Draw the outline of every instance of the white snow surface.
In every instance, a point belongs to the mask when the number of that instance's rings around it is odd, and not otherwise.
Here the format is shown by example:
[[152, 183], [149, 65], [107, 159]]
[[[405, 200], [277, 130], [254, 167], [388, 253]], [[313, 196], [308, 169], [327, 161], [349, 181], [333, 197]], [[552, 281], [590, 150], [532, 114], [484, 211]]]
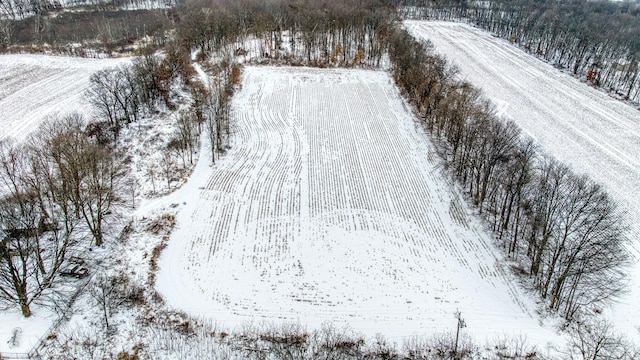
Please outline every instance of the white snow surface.
[[91, 106], [83, 97], [84, 91], [88, 88], [90, 75], [103, 68], [115, 67], [131, 60], [126, 58], [108, 59], [93, 59], [21, 54], [0, 55], [0, 140], [9, 137], [21, 140], [25, 138], [48, 116], [55, 114], [63, 115], [72, 112], [80, 112], [90, 117], [91, 111]]
[[278, 67], [245, 67], [242, 87], [233, 99], [234, 144], [221, 160], [212, 165], [204, 152], [189, 182], [174, 194], [141, 206], [136, 214], [151, 213], [154, 208], [179, 203], [176, 229], [162, 254], [156, 285], [169, 305], [194, 315], [211, 318], [227, 329], [264, 321], [298, 322], [314, 328], [329, 320], [338, 326], [345, 325], [369, 337], [379, 333], [394, 341], [410, 336], [456, 331], [455, 311], [459, 309], [468, 326], [464, 330], [480, 342], [503, 336], [525, 336], [530, 342], [542, 347], [561, 341], [549, 323], [543, 324], [529, 295], [523, 293], [488, 236], [440, 172], [438, 162], [425, 133], [421, 131], [387, 73], [367, 70], [321, 69]]
[[27, 354], [34, 346], [38, 344], [42, 337], [50, 327], [56, 319], [58, 315], [47, 309], [37, 306], [32, 306], [33, 315], [26, 319], [18, 309], [4, 309], [0, 311], [0, 355], [6, 356]]
[[499, 115], [514, 121], [541, 145], [542, 149], [578, 172], [586, 174], [605, 187], [614, 200], [628, 213], [630, 245], [634, 266], [630, 271], [629, 293], [607, 311], [619, 328], [640, 343], [640, 309], [637, 305], [640, 297], [640, 191], [640, 111], [599, 91], [522, 51], [506, 41], [494, 37], [486, 32], [463, 23], [420, 21], [405, 21], [405, 27], [419, 39], [428, 39], [434, 44], [436, 50], [457, 66], [462, 77], [482, 89], [487, 97], [496, 104]]

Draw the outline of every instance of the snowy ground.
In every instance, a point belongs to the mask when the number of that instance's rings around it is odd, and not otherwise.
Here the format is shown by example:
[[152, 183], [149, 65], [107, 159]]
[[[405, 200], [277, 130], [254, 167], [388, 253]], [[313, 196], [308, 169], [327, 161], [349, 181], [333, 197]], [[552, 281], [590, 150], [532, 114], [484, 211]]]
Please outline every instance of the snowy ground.
[[38, 125], [46, 116], [57, 113], [62, 114], [77, 111], [86, 114], [90, 114], [90, 106], [83, 98], [83, 94], [88, 86], [91, 74], [103, 68], [114, 67], [131, 60], [126, 58], [120, 59], [91, 59], [60, 57], [37, 55], [15, 54], [17, 55], [0, 55], [0, 139], [11, 137], [22, 140], [32, 131], [36, 129]]
[[57, 315], [53, 313], [49, 310], [34, 306], [34, 313], [31, 317], [27, 319], [23, 317], [19, 310], [9, 309], [0, 311], [0, 354], [7, 356], [11, 354], [23, 354], [27, 353], [39, 342], [41, 338], [56, 319]]
[[610, 312], [618, 327], [640, 342], [640, 309], [637, 305], [640, 297], [640, 261], [638, 241], [640, 237], [640, 127], [640, 111], [620, 102], [537, 59], [527, 54], [505, 41], [498, 39], [483, 31], [461, 23], [408, 21], [404, 24], [416, 38], [427, 39], [434, 43], [436, 49], [459, 68], [462, 77], [482, 89], [495, 104], [500, 115], [513, 120], [529, 135], [536, 139], [544, 150], [581, 173], [585, 173], [604, 186], [618, 204], [628, 210], [629, 234], [633, 242], [630, 249], [636, 265], [631, 270], [630, 292]]
[[171, 203], [180, 204], [175, 232], [161, 258], [156, 285], [169, 304], [197, 316], [210, 317], [223, 326], [233, 328], [248, 322], [275, 321], [297, 321], [315, 328], [325, 321], [344, 324], [368, 336], [380, 333], [394, 341], [406, 336], [456, 330], [455, 310], [460, 310], [468, 326], [466, 330], [480, 343], [498, 336], [526, 334], [529, 341], [543, 347], [559, 339], [548, 324], [541, 327], [535, 304], [521, 292], [485, 233], [469, 215], [465, 206], [441, 175], [425, 134], [418, 129], [389, 76], [383, 72], [356, 70], [327, 70], [280, 67], [248, 67], [244, 69], [243, 87], [234, 98], [235, 140], [231, 150], [213, 168], [199, 163], [190, 181], [169, 198], [141, 206], [144, 211]]

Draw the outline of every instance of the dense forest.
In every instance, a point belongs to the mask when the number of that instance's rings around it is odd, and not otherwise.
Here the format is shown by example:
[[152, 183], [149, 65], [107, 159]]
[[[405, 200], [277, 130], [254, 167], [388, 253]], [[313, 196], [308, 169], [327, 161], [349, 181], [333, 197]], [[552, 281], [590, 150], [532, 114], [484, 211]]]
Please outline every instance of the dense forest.
[[631, 2], [595, 1], [582, 0], [574, 1], [496, 0], [475, 2], [454, 0], [435, 1], [429, 0], [401, 0], [396, 2], [404, 16], [409, 18], [455, 20], [464, 20], [489, 31], [519, 46], [523, 49], [568, 72], [624, 99], [640, 103], [640, 72], [638, 68], [640, 60], [640, 4]]

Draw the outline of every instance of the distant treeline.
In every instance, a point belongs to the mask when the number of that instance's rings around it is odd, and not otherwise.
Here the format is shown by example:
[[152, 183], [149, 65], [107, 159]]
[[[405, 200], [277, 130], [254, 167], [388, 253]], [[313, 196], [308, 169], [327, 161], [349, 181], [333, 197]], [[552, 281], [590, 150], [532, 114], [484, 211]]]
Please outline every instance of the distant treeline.
[[[137, 40], [148, 37], [144, 44], [161, 48], [169, 36], [183, 46], [199, 51], [202, 57], [222, 50], [231, 51], [233, 55], [250, 53], [254, 60], [276, 61], [300, 65], [323, 66], [356, 66], [361, 65], [378, 66], [384, 53], [383, 41], [391, 23], [396, 19], [395, 9], [384, 0], [372, 0], [323, 3], [308, 1], [280, 0], [266, 1], [187, 0], [170, 9], [122, 11], [112, 6], [103, 6], [98, 2], [93, 2], [77, 11], [62, 11], [58, 8], [49, 6], [28, 16], [0, 17], [0, 51], [9, 51], [18, 45], [17, 51], [22, 51], [25, 46], [37, 45], [34, 51], [42, 51], [42, 45], [46, 44], [58, 52], [82, 56], [85, 46], [78, 50], [71, 44], [83, 44], [110, 54], [113, 50], [123, 51]], [[172, 29], [177, 32], [168, 34]]]
[[122, 51], [134, 44], [135, 41], [147, 37], [147, 45], [162, 47], [165, 43], [165, 32], [171, 29], [173, 25], [164, 10], [134, 10], [130, 11], [112, 10], [99, 11], [94, 8], [84, 8], [77, 11], [60, 11], [29, 17], [19, 20], [0, 20], [0, 51], [11, 51], [15, 47], [17, 52], [26, 49], [35, 51], [52, 50], [57, 53], [74, 56], [89, 57], [98, 50], [109, 54], [113, 51]]
[[640, 3], [584, 0], [565, 1], [513, 0], [467, 1], [461, 0], [397, 0], [393, 2], [401, 8], [402, 15], [409, 18], [454, 20], [452, 19], [464, 19], [503, 38], [507, 39], [529, 52], [543, 58], [548, 62], [623, 98], [637, 103], [640, 102], [640, 72], [638, 68], [640, 55]]
[[21, 20], [33, 16], [41, 16], [52, 11], [58, 11], [66, 8], [89, 7], [101, 10], [113, 10], [124, 9], [133, 10], [163, 8], [174, 6], [175, 0], [2, 0], [0, 3], [0, 19]]

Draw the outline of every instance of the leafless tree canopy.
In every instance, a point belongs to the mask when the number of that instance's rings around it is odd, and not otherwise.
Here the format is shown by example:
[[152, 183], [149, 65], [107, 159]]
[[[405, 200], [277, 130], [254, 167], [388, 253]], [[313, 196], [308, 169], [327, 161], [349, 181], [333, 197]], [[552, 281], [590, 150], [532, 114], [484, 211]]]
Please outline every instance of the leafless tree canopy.
[[93, 141], [84, 131], [84, 120], [77, 113], [60, 118], [52, 118], [45, 122], [40, 130], [25, 143], [19, 144], [4, 142], [0, 143], [0, 194], [3, 198], [0, 207], [0, 300], [19, 306], [26, 317], [31, 314], [30, 305], [52, 289], [69, 257], [86, 233], [90, 234], [94, 244], [99, 245], [103, 242], [104, 227], [111, 214], [122, 200], [119, 196], [120, 180], [124, 177], [126, 170], [111, 150]]
[[[261, 40], [260, 49], [260, 56], [267, 59], [278, 59], [283, 56], [287, 62], [317, 66], [339, 65], [346, 66], [366, 65], [371, 66], [379, 66], [384, 50], [382, 41], [394, 20], [393, 9], [381, 0], [326, 2], [284, 0], [261, 1], [220, 1], [192, 0], [186, 2], [180, 9], [180, 20], [177, 25], [179, 41], [206, 54], [219, 50], [228, 45], [241, 43], [250, 37]], [[290, 50], [283, 53], [285, 46]]]

